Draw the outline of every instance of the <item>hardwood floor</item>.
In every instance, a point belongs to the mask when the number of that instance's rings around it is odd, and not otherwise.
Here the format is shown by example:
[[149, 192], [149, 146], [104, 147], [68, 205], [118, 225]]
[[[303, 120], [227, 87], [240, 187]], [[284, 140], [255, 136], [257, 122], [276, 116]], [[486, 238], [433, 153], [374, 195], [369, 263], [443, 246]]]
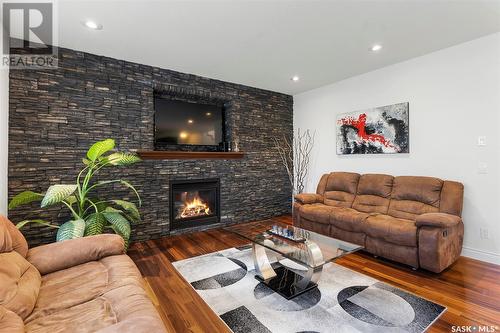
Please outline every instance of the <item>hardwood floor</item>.
[[[500, 332], [500, 266], [462, 257], [451, 267], [439, 275], [419, 270], [414, 272], [408, 267], [380, 259], [376, 259], [366, 253], [359, 252], [339, 259], [336, 263], [413, 293], [447, 307], [449, 309], [430, 327], [429, 332], [451, 332], [452, 325], [485, 325], [497, 327], [495, 331]], [[168, 237], [156, 240], [133, 244], [128, 253], [138, 266], [146, 281], [152, 298], [170, 332], [231, 332], [220, 319], [204, 302], [175, 269], [171, 262], [232, 247], [244, 245], [249, 242], [232, 233], [219, 229]], [[289, 215], [260, 222], [264, 224], [271, 224], [276, 221], [291, 223]]]

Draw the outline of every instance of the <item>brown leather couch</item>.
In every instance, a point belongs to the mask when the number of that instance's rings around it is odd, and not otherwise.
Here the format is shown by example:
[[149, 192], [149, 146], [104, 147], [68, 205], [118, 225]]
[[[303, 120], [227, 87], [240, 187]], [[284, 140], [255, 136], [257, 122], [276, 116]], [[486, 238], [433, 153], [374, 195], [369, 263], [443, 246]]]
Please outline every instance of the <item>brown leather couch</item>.
[[124, 252], [124, 244], [122, 238], [116, 235], [99, 235], [50, 244], [29, 249], [26, 240], [14, 225], [4, 217], [0, 215], [0, 333], [42, 332], [89, 332], [110, 333], [145, 332], [150, 333], [167, 332], [155, 308], [145, 292], [141, 275], [134, 263]]
[[463, 184], [430, 177], [401, 176], [397, 177], [380, 174], [370, 174], [360, 175], [356, 173], [334, 172], [322, 176], [315, 193], [296, 194], [294, 205], [294, 224], [300, 227], [364, 246], [367, 252], [418, 268], [420, 267], [433, 272], [439, 273], [456, 261], [461, 252], [463, 241], [463, 223], [461, 217], [463, 201]]

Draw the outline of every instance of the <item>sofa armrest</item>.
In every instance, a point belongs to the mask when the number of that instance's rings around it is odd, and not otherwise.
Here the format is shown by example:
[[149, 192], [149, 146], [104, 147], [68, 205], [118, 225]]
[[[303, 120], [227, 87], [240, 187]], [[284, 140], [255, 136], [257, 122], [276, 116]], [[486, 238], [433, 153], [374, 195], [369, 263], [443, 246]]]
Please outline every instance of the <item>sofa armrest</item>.
[[306, 204], [321, 203], [323, 202], [323, 198], [321, 195], [313, 193], [302, 193], [295, 195], [295, 197], [294, 197], [296, 201], [302, 204]]
[[123, 239], [119, 236], [114, 234], [104, 234], [79, 238], [49, 244], [36, 247], [29, 250], [27, 256], [27, 260], [37, 268], [42, 275], [65, 269], [91, 261], [95, 261], [108, 256], [124, 254], [125, 252]]
[[0, 305], [0, 333], [25, 333], [24, 324], [22, 318], [15, 313], [11, 311]]
[[426, 213], [420, 215], [416, 217], [416, 227], [427, 226], [445, 228], [456, 226], [462, 222], [461, 218], [458, 216], [445, 213]]

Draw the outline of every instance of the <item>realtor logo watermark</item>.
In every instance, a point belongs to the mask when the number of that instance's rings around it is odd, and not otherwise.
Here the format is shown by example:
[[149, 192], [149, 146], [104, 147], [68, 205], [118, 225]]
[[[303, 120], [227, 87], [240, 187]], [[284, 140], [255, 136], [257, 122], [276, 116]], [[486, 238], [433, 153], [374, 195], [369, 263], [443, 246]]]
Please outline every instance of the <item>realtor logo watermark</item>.
[[451, 332], [454, 333], [494, 333], [499, 331], [499, 327], [498, 326], [486, 325], [454, 325], [452, 326], [451, 327]]
[[1, 15], [2, 19], [2, 57], [0, 67], [9, 67], [12, 69], [44, 69], [57, 68], [58, 63], [57, 54], [57, 47], [52, 45], [57, 45], [57, 36], [55, 8], [55, 4], [53, 1], [33, 2], [7, 1], [2, 1], [2, 11]]

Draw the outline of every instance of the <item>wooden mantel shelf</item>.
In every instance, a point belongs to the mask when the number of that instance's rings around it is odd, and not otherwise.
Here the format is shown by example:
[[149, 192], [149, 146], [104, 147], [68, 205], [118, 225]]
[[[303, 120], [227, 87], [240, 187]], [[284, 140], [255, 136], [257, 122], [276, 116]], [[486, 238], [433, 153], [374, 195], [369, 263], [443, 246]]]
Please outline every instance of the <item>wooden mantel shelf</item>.
[[138, 151], [137, 154], [144, 160], [154, 160], [177, 159], [221, 159], [225, 160], [230, 159], [240, 159], [244, 157], [244, 152], [201, 152], [179, 151]]

